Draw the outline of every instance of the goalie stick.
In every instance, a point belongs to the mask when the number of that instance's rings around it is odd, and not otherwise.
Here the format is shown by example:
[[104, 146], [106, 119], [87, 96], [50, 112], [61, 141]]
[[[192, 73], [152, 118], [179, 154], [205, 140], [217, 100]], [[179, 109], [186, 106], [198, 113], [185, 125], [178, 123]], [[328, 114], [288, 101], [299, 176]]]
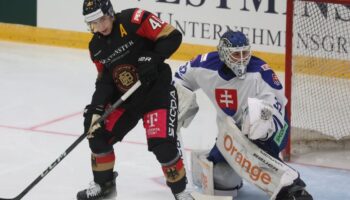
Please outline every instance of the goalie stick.
[[233, 200], [233, 198], [229, 196], [217, 196], [202, 194], [198, 192], [193, 192], [191, 193], [193, 197], [197, 200]]
[[[63, 152], [46, 170], [42, 173], [29, 185], [23, 190], [20, 194], [13, 198], [0, 198], [0, 200], [19, 200], [21, 199], [36, 185], [51, 171], [81, 142], [87, 135], [87, 133], [83, 133], [80, 137]], [[105, 112], [98, 120], [96, 120], [94, 124], [102, 122], [106, 117], [118, 107], [139, 87], [140, 87], [141, 83], [140, 81], [137, 81], [130, 89], [107, 110]]]

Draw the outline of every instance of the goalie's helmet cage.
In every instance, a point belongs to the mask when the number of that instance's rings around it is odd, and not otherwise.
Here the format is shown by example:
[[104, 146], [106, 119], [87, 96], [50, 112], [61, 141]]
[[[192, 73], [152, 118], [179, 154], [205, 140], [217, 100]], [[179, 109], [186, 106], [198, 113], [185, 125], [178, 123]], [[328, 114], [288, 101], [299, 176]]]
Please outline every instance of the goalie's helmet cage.
[[105, 15], [114, 16], [114, 12], [113, 7], [110, 1], [111, 0], [84, 0], [83, 7], [83, 13], [85, 20], [85, 22], [89, 24], [89, 23], [98, 19]]
[[251, 47], [248, 38], [242, 32], [229, 30], [229, 31], [225, 32], [220, 39], [219, 44], [217, 48], [220, 58], [220, 60], [224, 62], [235, 74], [239, 79], [245, 79], [246, 69], [251, 57]]

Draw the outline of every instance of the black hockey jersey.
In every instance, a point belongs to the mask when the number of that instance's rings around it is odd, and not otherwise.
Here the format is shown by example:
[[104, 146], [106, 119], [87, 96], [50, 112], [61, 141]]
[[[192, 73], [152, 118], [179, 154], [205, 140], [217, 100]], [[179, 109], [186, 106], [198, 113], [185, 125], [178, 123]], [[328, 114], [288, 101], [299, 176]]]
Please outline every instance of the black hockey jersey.
[[159, 77], [149, 85], [143, 85], [131, 96], [127, 102], [135, 101], [135, 99], [144, 99], [154, 87], [164, 88], [164, 90], [168, 90], [165, 86], [170, 84], [171, 80], [171, 71], [170, 66], [162, 62], [173, 54], [181, 43], [182, 37], [181, 33], [167, 23], [162, 21], [155, 15], [147, 11], [137, 8], [124, 10], [115, 14], [112, 31], [110, 35], [104, 36], [98, 33], [95, 33], [89, 44], [90, 55], [97, 68], [98, 73], [98, 77], [96, 81], [96, 89], [91, 104], [98, 105], [110, 103], [115, 101], [135, 83], [138, 81], [137, 67], [137, 61], [139, 57], [146, 53], [151, 53], [158, 56], [162, 61], [158, 67]]

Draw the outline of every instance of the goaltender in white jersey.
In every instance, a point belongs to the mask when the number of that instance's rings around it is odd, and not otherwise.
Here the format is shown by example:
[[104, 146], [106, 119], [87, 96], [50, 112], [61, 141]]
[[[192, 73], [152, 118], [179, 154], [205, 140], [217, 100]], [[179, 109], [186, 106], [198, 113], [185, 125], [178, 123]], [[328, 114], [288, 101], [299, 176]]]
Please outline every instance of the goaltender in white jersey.
[[[201, 88], [208, 97], [216, 109], [217, 113], [217, 125], [221, 131], [223, 127], [228, 127], [226, 117], [232, 118], [232, 124], [235, 124], [244, 135], [243, 140], [248, 138], [248, 146], [236, 149], [240, 157], [246, 158], [252, 157], [251, 165], [257, 162], [257, 166], [261, 166], [261, 162], [272, 158], [271, 162], [278, 165], [280, 175], [267, 176], [259, 182], [250, 181], [268, 193], [272, 199], [285, 200], [312, 200], [312, 196], [305, 190], [305, 184], [299, 177], [298, 173], [283, 163], [279, 157], [279, 153], [286, 147], [289, 131], [289, 124], [285, 117], [285, 107], [287, 100], [283, 92], [283, 87], [276, 74], [262, 59], [251, 55], [251, 51], [249, 41], [243, 33], [230, 30], [223, 34], [220, 40], [217, 51], [199, 55], [179, 68], [174, 77], [178, 90], [186, 90], [195, 91]], [[231, 155], [221, 150], [226, 148], [217, 143], [213, 148], [206, 152], [197, 152], [193, 155], [194, 159], [193, 163], [194, 183], [201, 181], [195, 173], [202, 173], [202, 165], [195, 165], [201, 162], [209, 162], [214, 166], [213, 185], [215, 190], [238, 190], [242, 185], [241, 177], [247, 179], [252, 179], [252, 173], [244, 175], [244, 171], [250, 171], [244, 163], [237, 162], [237, 156], [234, 161], [229, 161]], [[251, 146], [267, 153], [258, 159], [254, 158]], [[289, 176], [287, 183], [282, 183], [286, 179], [283, 174], [287, 171], [295, 175]], [[265, 186], [268, 181], [277, 183], [273, 186]], [[180, 107], [182, 102], [179, 91]]]

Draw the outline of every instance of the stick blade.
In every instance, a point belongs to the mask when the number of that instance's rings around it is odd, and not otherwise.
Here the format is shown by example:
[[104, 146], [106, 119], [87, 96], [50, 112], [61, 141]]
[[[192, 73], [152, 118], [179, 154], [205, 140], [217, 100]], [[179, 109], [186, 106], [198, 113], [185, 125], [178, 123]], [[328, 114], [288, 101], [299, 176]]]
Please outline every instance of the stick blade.
[[217, 196], [202, 194], [198, 192], [193, 192], [191, 193], [193, 197], [197, 200], [235, 200], [232, 197], [228, 196]]

